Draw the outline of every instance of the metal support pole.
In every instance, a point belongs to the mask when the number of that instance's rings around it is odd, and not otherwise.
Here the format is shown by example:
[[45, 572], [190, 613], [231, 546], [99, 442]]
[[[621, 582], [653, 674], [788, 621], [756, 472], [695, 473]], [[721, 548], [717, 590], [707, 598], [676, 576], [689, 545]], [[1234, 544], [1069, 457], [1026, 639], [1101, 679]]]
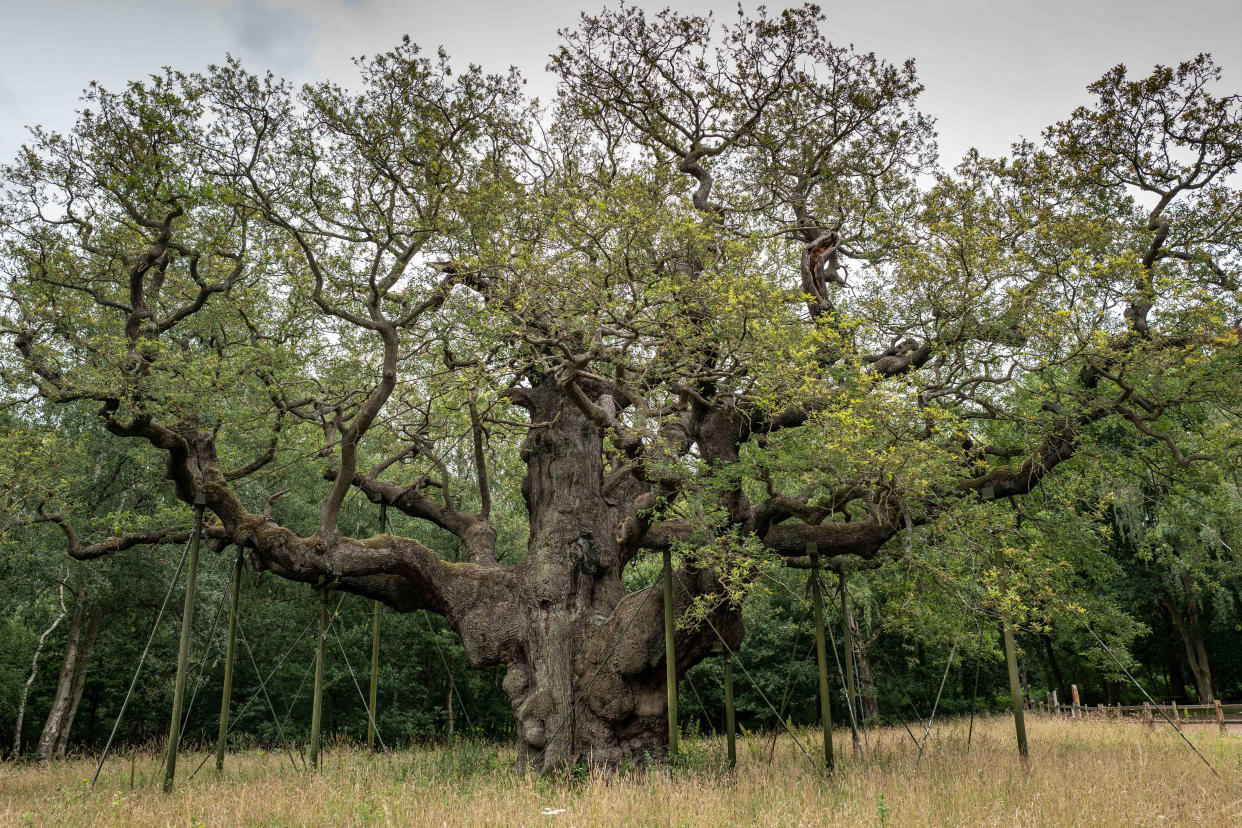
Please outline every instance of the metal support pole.
[[326, 643], [329, 620], [329, 587], [325, 585], [321, 590], [321, 603], [319, 619], [319, 634], [316, 655], [310, 742], [308, 752], [311, 765], [317, 770], [320, 764], [320, 742], [321, 732]]
[[455, 685], [453, 673], [449, 670], [448, 677], [446, 695], [446, 725], [445, 740], [446, 744], [452, 745], [454, 741], [454, 712], [453, 701], [455, 689]]
[[367, 751], [373, 751], [375, 747], [375, 723], [378, 685], [378, 676], [380, 641], [380, 601], [376, 600], [373, 603], [373, 615], [372, 624], [373, 628], [369, 696], [369, 709], [367, 739]]
[[845, 682], [845, 696], [849, 712], [853, 747], [856, 754], [861, 751], [861, 742], [858, 725], [858, 721], [862, 714], [861, 705], [855, 710], [855, 691], [856, 687], [852, 627], [847, 589], [847, 576], [843, 569], [838, 572], [842, 614]]
[[1029, 755], [1028, 745], [1017, 665], [1016, 650], [1012, 628], [1009, 622], [1006, 618], [1002, 623], [1003, 639], [1007, 665], [1019, 754], [1025, 763]]
[[728, 761], [728, 765], [731, 769], [736, 766], [736, 743], [735, 738], [736, 724], [734, 697], [732, 654], [726, 650], [724, 657], [723, 667], [724, 677], [725, 713], [725, 723]]
[[205, 499], [201, 493], [195, 497], [194, 522], [191, 540], [175, 684], [163, 788], [165, 793], [170, 792], [174, 782], [176, 761], [180, 738], [181, 719], [196, 593], [196, 584], [202, 523], [205, 504]]
[[827, 648], [820, 577], [820, 561], [816, 542], [812, 542], [805, 545], [811, 564], [810, 580], [812, 591], [813, 615], [815, 629], [821, 714], [824, 742], [824, 767], [829, 774], [835, 770], [835, 762], [832, 738], [832, 718], [828, 674]]
[[226, 652], [219, 724], [218, 740], [216, 750], [216, 770], [222, 771], [225, 757], [231, 698], [241, 580], [244, 563], [243, 552], [239, 546], [233, 572], [229, 624], [226, 645]]
[[[367, 751], [373, 751], [375, 747], [376, 708], [377, 702], [380, 638], [380, 601], [376, 600], [373, 603], [373, 614], [372, 625], [373, 629], [369, 694], [369, 709], [367, 739]], [[380, 531], [383, 535], [387, 530], [387, 507], [386, 503], [381, 503], [379, 514]]]
[[666, 678], [668, 718], [669, 752], [670, 759], [679, 752], [678, 705], [675, 645], [674, 640], [674, 612], [671, 551], [666, 548], [663, 553], [663, 574]]

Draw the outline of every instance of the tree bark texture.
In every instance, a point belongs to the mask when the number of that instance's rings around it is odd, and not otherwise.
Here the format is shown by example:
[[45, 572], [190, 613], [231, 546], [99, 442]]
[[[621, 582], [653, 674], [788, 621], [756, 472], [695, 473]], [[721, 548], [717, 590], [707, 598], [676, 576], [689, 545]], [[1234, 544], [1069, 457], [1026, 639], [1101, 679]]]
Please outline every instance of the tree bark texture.
[[1211, 704], [1215, 698], [1212, 675], [1203, 628], [1202, 611], [1186, 583], [1186, 608], [1183, 613], [1169, 595], [1162, 595], [1161, 601], [1178, 632], [1185, 650], [1186, 659], [1195, 684], [1200, 704]]
[[65, 755], [72, 726], [83, 692], [89, 659], [104, 618], [103, 606], [88, 606], [88, 596], [86, 587], [79, 587], [71, 619], [56, 691], [35, 752], [38, 759], [61, 758]]
[[63, 582], [58, 589], [60, 609], [56, 617], [40, 636], [32, 656], [30, 674], [21, 689], [17, 712], [15, 720], [12, 753], [14, 759], [21, 755], [21, 741], [26, 707], [29, 691], [38, 674], [38, 666], [47, 638], [59, 625], [67, 613], [64, 603], [64, 587]]
[[[488, 648], [466, 645], [473, 661], [493, 647], [508, 666], [503, 686], [513, 702], [523, 765], [542, 772], [572, 757], [606, 765], [663, 754], [667, 747], [666, 698], [664, 674], [662, 604], [658, 585], [627, 595], [620, 575], [629, 556], [617, 539], [627, 511], [605, 496], [604, 446], [601, 432], [547, 380], [531, 393], [531, 421], [550, 425], [532, 429], [521, 452], [529, 470], [522, 488], [530, 516], [531, 533], [527, 557], [508, 573], [521, 604], [487, 635]], [[677, 632], [678, 677], [709, 653], [714, 635], [707, 629]], [[680, 614], [688, 603], [687, 593], [701, 594], [710, 575], [681, 571], [675, 574], [674, 606]], [[733, 634], [733, 645], [740, 641], [740, 626], [734, 614], [713, 621]], [[471, 643], [475, 636], [462, 624], [463, 640]], [[481, 626], [495, 623], [478, 619]]]

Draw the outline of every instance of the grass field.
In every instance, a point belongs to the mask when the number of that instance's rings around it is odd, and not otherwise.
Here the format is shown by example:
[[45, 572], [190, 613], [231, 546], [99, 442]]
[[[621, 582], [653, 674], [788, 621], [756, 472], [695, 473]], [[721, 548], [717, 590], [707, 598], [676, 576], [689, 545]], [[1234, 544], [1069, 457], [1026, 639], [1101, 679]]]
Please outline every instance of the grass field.
[[[642, 825], [1111, 826], [1242, 825], [1242, 735], [1219, 735], [1215, 728], [1199, 729], [1188, 735], [1223, 776], [1218, 780], [1168, 726], [1031, 718], [1031, 762], [1025, 771], [1016, 755], [1010, 718], [976, 719], [971, 747], [966, 748], [967, 722], [949, 721], [935, 725], [917, 771], [917, 749], [903, 727], [872, 730], [868, 763], [853, 757], [848, 732], [837, 732], [838, 772], [832, 780], [822, 780], [790, 738], [780, 738], [769, 766], [765, 736], [739, 739], [739, 767], [731, 775], [718, 765], [723, 746], [709, 738], [687, 740], [684, 765], [671, 771], [626, 771], [614, 776], [582, 774], [570, 779], [527, 778], [513, 773], [509, 749], [461, 743], [455, 749], [419, 748], [377, 757], [344, 745], [329, 750], [320, 775], [292, 769], [289, 754], [254, 751], [230, 756], [221, 777], [210, 760], [193, 781], [185, 781], [204, 754], [182, 754], [175, 793], [160, 794], [161, 759], [154, 751], [136, 755], [132, 788], [130, 754], [110, 759], [93, 794], [85, 790], [94, 765], [88, 758], [51, 764], [0, 765], [0, 824], [7, 826], [262, 825], [534, 825], [539, 826]], [[802, 744], [815, 744], [815, 733], [804, 733]]]

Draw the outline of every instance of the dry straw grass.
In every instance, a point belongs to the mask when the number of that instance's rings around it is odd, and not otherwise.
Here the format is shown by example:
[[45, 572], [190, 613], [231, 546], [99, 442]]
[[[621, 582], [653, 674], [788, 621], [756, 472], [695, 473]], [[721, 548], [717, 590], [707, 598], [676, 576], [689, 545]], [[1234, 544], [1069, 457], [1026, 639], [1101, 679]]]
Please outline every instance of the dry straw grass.
[[[1103, 826], [1242, 825], [1242, 737], [1200, 728], [1189, 736], [1223, 775], [1218, 781], [1169, 728], [1103, 721], [1075, 722], [1036, 718], [1029, 722], [1033, 755], [1025, 772], [1015, 753], [1011, 720], [999, 717], [976, 720], [972, 747], [967, 750], [964, 720], [936, 724], [920, 767], [915, 771], [916, 748], [902, 727], [872, 731], [869, 769], [852, 756], [849, 734], [838, 731], [836, 749], [842, 761], [836, 778], [822, 782], [789, 738], [779, 739], [772, 765], [766, 764], [766, 739], [756, 736], [739, 740], [739, 768], [731, 775], [717, 765], [722, 746], [711, 739], [689, 740], [685, 764], [674, 771], [627, 771], [617, 776], [585, 775], [567, 781], [520, 777], [510, 770], [511, 752], [486, 746], [460, 744], [453, 750], [418, 748], [378, 758], [344, 745], [328, 751], [321, 775], [292, 770], [287, 754], [252, 752], [229, 757], [223, 777], [208, 767], [190, 783], [183, 780], [203, 754], [183, 757], [177, 788], [170, 797], [159, 793], [160, 759], [156, 752], [137, 756], [134, 789], [129, 788], [130, 757], [110, 759], [93, 794], [85, 794], [85, 780], [94, 769], [89, 759], [42, 765], [0, 766], [0, 824], [37, 826], [232, 825], [531, 825], [540, 826], [679, 825]], [[802, 743], [814, 744], [814, 734], [806, 733]]]

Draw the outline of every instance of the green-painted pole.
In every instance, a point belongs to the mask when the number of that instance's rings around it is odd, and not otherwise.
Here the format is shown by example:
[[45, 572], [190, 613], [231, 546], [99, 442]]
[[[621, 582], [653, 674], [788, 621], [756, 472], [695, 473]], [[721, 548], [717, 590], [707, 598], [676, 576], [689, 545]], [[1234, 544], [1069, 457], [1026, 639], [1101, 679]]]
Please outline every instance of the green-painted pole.
[[325, 585], [321, 590], [321, 605], [319, 619], [319, 631], [316, 655], [310, 742], [308, 752], [312, 767], [318, 770], [320, 762], [320, 748], [326, 645], [329, 617], [329, 588]]
[[736, 767], [736, 751], [735, 734], [736, 728], [734, 698], [732, 654], [726, 651], [723, 664], [724, 676], [725, 710], [725, 718], [728, 764], [730, 768]]
[[667, 694], [669, 749], [670, 758], [677, 754], [679, 750], [678, 708], [675, 646], [674, 639], [674, 613], [671, 550], [665, 549], [663, 553], [664, 618], [665, 634], [666, 684]]
[[1006, 618], [1002, 623], [1003, 639], [1008, 671], [1012, 703], [1019, 753], [1023, 761], [1027, 760], [1029, 753], [1022, 703], [1022, 697], [1016, 655], [1016, 650], [1012, 628], [1009, 622]]
[[832, 717], [829, 690], [827, 648], [821, 588], [819, 576], [820, 561], [816, 543], [810, 542], [806, 546], [812, 569], [810, 579], [812, 589], [813, 617], [815, 628], [821, 714], [824, 742], [824, 767], [829, 774], [835, 770], [835, 762], [832, 738]]
[[[376, 599], [373, 603], [373, 617], [372, 624], [373, 628], [369, 696], [369, 707], [367, 741], [368, 751], [373, 751], [375, 747], [376, 710], [377, 700], [380, 641], [380, 602]], [[381, 534], [386, 533], [387, 529], [387, 523], [386, 504], [381, 502], [379, 516], [380, 530]]]
[[194, 522], [191, 539], [176, 676], [163, 788], [165, 793], [170, 792], [173, 785], [180, 734], [181, 719], [196, 593], [196, 583], [201, 531], [205, 501], [204, 495], [198, 494], [195, 501]]
[[375, 747], [375, 723], [378, 683], [378, 673], [380, 642], [380, 602], [376, 599], [373, 603], [373, 627], [369, 697], [369, 707], [367, 741], [367, 747], [369, 751], [373, 751]]
[[851, 620], [847, 589], [847, 576], [843, 569], [838, 572], [841, 602], [843, 631], [845, 686], [845, 694], [850, 720], [853, 747], [856, 754], [862, 749], [858, 726], [858, 720], [862, 714], [861, 707], [855, 710], [855, 671], [853, 658], [854, 654]]
[[238, 622], [238, 612], [241, 580], [244, 562], [242, 550], [239, 546], [233, 572], [229, 624], [226, 645], [226, 653], [217, 745], [216, 750], [216, 770], [222, 772], [225, 755], [231, 699], [236, 637]]

